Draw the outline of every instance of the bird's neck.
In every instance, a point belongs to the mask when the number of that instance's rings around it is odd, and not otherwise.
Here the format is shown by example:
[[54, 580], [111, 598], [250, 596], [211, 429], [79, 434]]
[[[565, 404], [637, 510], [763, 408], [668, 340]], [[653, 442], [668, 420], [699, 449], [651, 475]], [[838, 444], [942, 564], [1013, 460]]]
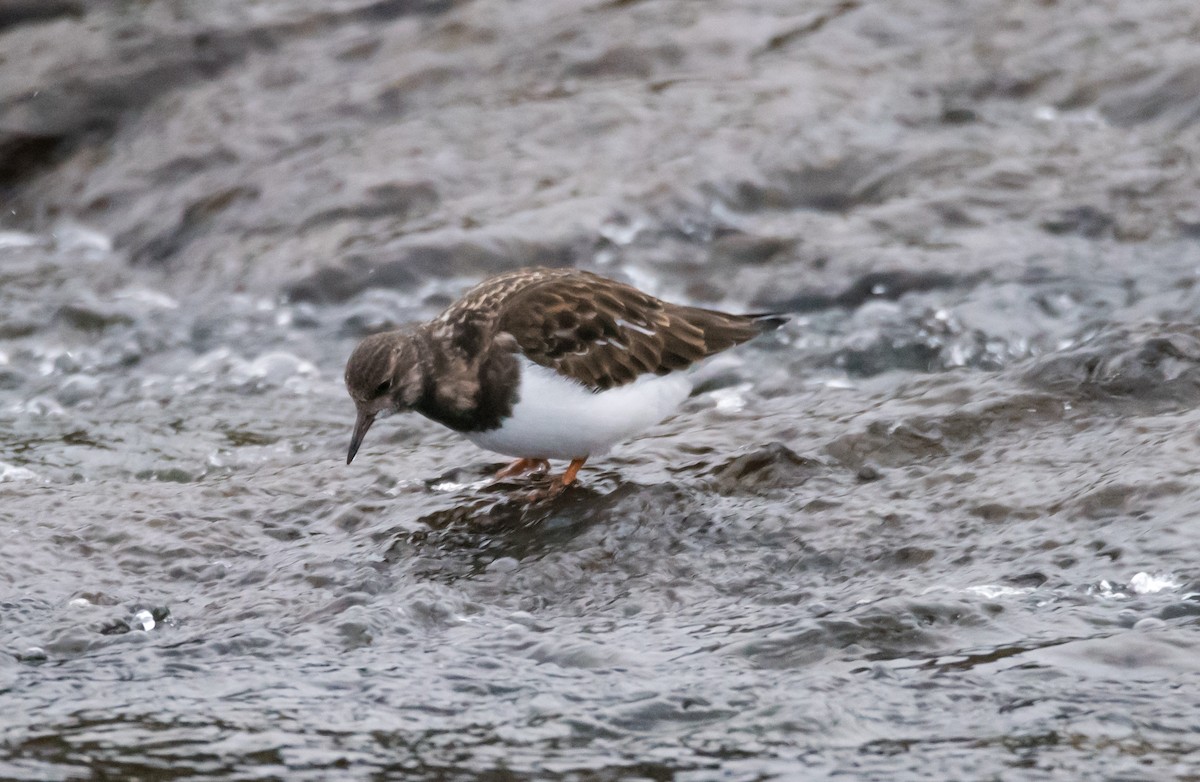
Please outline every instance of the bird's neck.
[[510, 414], [518, 390], [519, 376], [515, 357], [508, 351], [489, 346], [481, 351], [468, 352], [451, 342], [439, 341], [435, 336], [423, 330], [414, 340], [422, 367], [421, 392], [412, 409], [433, 420], [457, 431], [466, 432], [486, 430], [499, 426], [501, 418]]
[[419, 390], [416, 396], [416, 401], [410, 404], [411, 408], [423, 413], [422, 407], [436, 397], [437, 383], [437, 368], [440, 364], [435, 345], [426, 328], [420, 328], [412, 336], [412, 341], [418, 357], [419, 376], [417, 386]]

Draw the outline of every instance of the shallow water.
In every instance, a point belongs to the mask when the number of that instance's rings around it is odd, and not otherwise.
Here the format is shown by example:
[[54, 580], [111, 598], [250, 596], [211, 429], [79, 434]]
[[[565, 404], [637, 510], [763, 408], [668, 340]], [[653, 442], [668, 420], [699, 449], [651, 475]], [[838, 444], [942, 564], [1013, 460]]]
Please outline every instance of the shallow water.
[[[1165, 325], [1106, 330], [1075, 347], [1009, 362], [998, 371], [956, 367], [855, 376], [831, 368], [872, 330], [903, 364], [902, 336], [932, 308], [967, 319], [985, 291], [924, 294], [825, 318], [821, 346], [805, 349], [805, 320], [736, 352], [679, 416], [587, 469], [582, 485], [551, 504], [528, 507], [484, 480], [499, 461], [418, 418], [383, 421], [353, 466], [342, 463], [352, 411], [338, 379], [353, 308], [302, 308], [236, 296], [199, 305], [127, 285], [107, 292], [108, 309], [79, 304], [87, 286], [62, 282], [62, 273], [84, 261], [75, 252], [7, 252], [16, 274], [4, 308], [33, 328], [6, 343], [3, 512], [7, 521], [3, 685], [10, 707], [3, 775], [13, 778], [367, 777], [376, 774], [671, 778], [845, 773], [868, 778], [999, 773], [1085, 775], [1102, 763], [1115, 777], [1179, 773], [1195, 759], [1198, 594], [1191, 545], [1195, 538], [1195, 330]], [[1177, 340], [1181, 353], [1138, 369], [1168, 379], [1143, 389], [1107, 388], [1103, 370], [1144, 355], [1157, 340]], [[1101, 360], [1082, 383], [1070, 380], [1093, 351]]]
[[[244, 68], [178, 75], [183, 85], [103, 138], [5, 181], [15, 209], [46, 208], [0, 232], [0, 518], [7, 532], [0, 577], [0, 779], [1064, 779], [1200, 779], [1200, 520], [1200, 327], [1194, 177], [1171, 156], [1197, 139], [1185, 102], [1191, 70], [1168, 13], [1121, 3], [1105, 17], [1087, 5], [992, 5], [977, 19], [931, 2], [910, 18], [843, 2], [806, 17], [768, 3], [736, 3], [703, 13], [686, 4], [615, 3], [556, 15], [535, 4], [478, 2], [379, 20], [350, 1], [305, 26], [303, 2], [261, 10], [262, 19], [201, 19], [281, 36], [278, 50], [247, 36]], [[795, 313], [786, 327], [709, 363], [681, 414], [584, 468], [581, 483], [551, 503], [521, 503], [524, 484], [487, 482], [502, 460], [413, 415], [379, 422], [352, 466], [343, 462], [354, 414], [339, 375], [362, 334], [435, 312], [483, 274], [530, 262], [581, 265], [702, 305]], [[372, 189], [376, 154], [419, 158], [433, 190]], [[374, 106], [399, 77], [403, 107], [388, 121], [324, 98], [343, 69], [355, 77], [344, 100]], [[228, 115], [226, 155], [186, 157], [213, 129], [193, 121], [215, 106]], [[803, 139], [839, 164], [789, 159], [795, 117], [810, 117]], [[86, 34], [62, 18], [2, 33], [13, 35]], [[681, 111], [695, 136], [640, 143]], [[210, 200], [219, 185], [253, 180], [260, 193]], [[668, 26], [687, 46], [679, 53], [647, 44]], [[1162, 58], [1139, 72], [1118, 67], [1135, 49]], [[189, 25], [154, 7], [137, 24]], [[534, 17], [533, 35], [546, 51], [507, 36]], [[328, 46], [330, 74], [304, 67]], [[311, 114], [274, 127], [279, 106]], [[742, 82], [712, 75], [736, 60]], [[480, 109], [474, 89], [506, 96]], [[505, 138], [533, 145], [504, 158]]]

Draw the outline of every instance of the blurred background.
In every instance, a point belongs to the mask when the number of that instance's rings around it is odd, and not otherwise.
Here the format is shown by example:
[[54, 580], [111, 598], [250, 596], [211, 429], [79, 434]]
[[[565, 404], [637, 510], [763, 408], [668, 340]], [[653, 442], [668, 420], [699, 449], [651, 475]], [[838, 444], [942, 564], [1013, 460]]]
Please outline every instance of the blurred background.
[[[1198, 563], [1200, 314], [1200, 13], [1192, 0], [775, 1], [615, 0], [0, 0], [0, 521], [7, 533], [0, 560], [0, 777], [7, 779], [917, 779], [1200, 779], [1200, 567]], [[581, 485], [553, 503], [527, 508], [485, 482], [501, 461], [415, 415], [382, 422], [352, 467], [343, 464], [354, 410], [340, 382], [345, 358], [362, 335], [433, 315], [482, 276], [528, 265], [585, 267], [688, 304], [793, 313], [784, 330], [710, 362], [682, 414], [588, 467]]]

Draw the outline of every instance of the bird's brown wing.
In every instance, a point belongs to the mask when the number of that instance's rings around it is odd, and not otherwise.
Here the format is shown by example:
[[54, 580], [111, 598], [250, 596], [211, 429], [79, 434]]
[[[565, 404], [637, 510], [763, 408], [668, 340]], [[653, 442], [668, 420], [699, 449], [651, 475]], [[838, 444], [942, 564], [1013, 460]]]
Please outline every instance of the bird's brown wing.
[[495, 334], [511, 334], [524, 356], [571, 378], [596, 391], [625, 385], [644, 373], [664, 374], [687, 367], [705, 357], [725, 350], [779, 325], [784, 320], [770, 316], [736, 315], [667, 303], [627, 285], [579, 270], [530, 270], [531, 277], [516, 285], [517, 274], [496, 278], [494, 292], [508, 288], [497, 298], [486, 299], [496, 307]]

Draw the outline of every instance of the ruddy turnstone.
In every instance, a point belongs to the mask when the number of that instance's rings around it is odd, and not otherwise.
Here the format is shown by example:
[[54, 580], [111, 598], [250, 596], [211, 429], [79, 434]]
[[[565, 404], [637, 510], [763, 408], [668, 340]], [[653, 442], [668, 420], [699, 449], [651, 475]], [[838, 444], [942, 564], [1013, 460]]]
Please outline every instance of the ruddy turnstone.
[[502, 274], [485, 280], [430, 322], [365, 338], [352, 353], [345, 369], [345, 382], [358, 413], [346, 461], [350, 464], [376, 417], [413, 410], [460, 433], [482, 448], [518, 459], [496, 477], [509, 477], [549, 467], [547, 459], [571, 460], [564, 473], [553, 479], [546, 494], [555, 494], [571, 483], [586, 460], [663, 420], [688, 397], [692, 385], [681, 369], [780, 326], [787, 318], [774, 314], [737, 315], [665, 302], [625, 284], [581, 270], [534, 268]]

